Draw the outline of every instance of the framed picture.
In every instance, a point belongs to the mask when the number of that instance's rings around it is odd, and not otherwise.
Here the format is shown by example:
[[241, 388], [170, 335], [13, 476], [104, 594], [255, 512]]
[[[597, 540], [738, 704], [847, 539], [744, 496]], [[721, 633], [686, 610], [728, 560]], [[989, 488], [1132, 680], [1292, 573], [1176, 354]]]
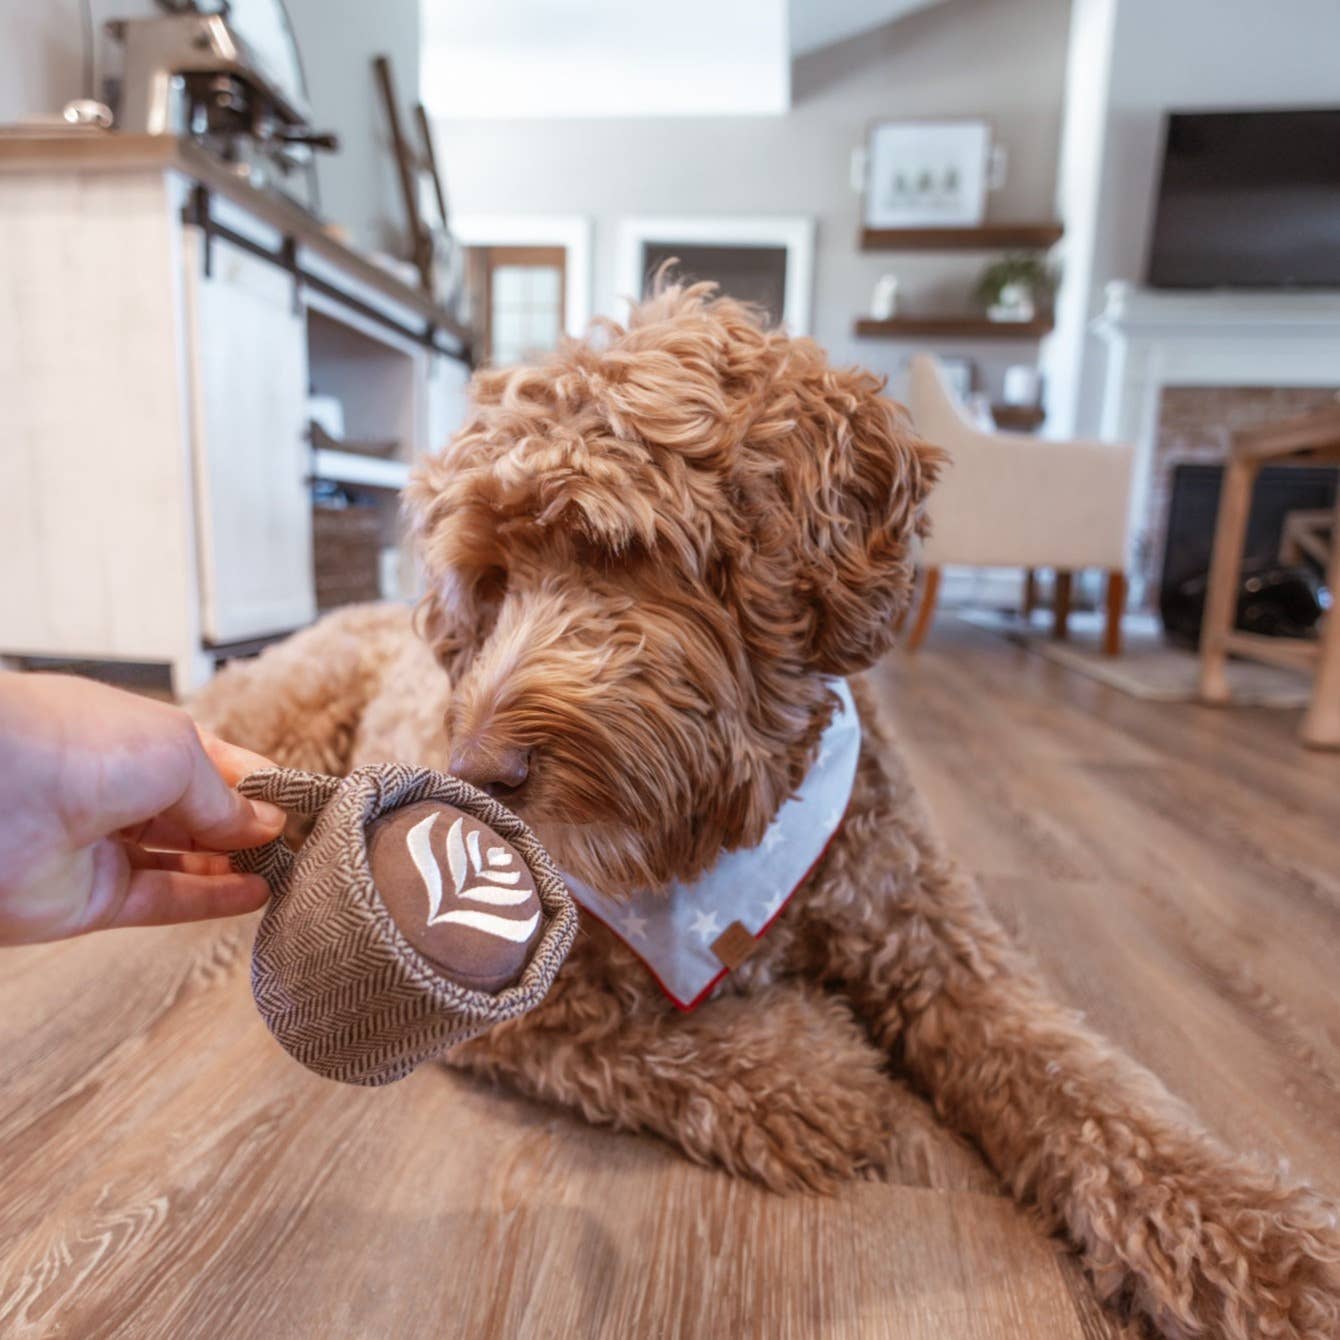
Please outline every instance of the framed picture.
[[893, 122], [880, 123], [872, 129], [868, 146], [864, 222], [868, 228], [939, 227], [972, 227], [984, 220], [991, 141], [990, 126], [979, 120]]

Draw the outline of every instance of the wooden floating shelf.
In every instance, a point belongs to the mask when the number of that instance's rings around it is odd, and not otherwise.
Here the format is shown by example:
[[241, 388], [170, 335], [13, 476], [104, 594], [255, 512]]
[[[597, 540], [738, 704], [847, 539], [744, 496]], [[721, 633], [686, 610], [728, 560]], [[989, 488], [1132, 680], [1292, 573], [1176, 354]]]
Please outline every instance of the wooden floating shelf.
[[1054, 324], [1049, 316], [1026, 322], [997, 322], [985, 317], [917, 317], [909, 316], [883, 320], [860, 318], [855, 322], [855, 335], [868, 338], [903, 339], [924, 337], [981, 340], [1035, 340], [1051, 332]]
[[975, 227], [863, 229], [860, 236], [860, 248], [865, 251], [914, 250], [986, 250], [1015, 248], [1030, 249], [1047, 249], [1063, 237], [1063, 226], [1058, 223], [1000, 223], [979, 225]]

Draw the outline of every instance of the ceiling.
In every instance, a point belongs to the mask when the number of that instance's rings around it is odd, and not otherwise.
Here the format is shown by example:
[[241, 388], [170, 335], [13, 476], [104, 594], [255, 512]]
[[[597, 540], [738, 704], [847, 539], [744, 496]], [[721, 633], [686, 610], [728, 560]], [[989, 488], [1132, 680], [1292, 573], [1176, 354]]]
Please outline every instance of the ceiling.
[[800, 56], [885, 25], [917, 10], [926, 8], [943, 0], [790, 0], [789, 8], [790, 28], [790, 48], [792, 56]]
[[780, 114], [789, 109], [791, 59], [889, 22], [937, 0], [678, 0], [670, 7], [629, 0], [423, 0], [422, 92], [432, 114], [449, 117], [528, 117], [750, 115]]
[[426, 105], [436, 114], [451, 117], [703, 115], [780, 113], [790, 104], [786, 0], [676, 0], [672, 8], [630, 0], [423, 0], [424, 36], [421, 88]]

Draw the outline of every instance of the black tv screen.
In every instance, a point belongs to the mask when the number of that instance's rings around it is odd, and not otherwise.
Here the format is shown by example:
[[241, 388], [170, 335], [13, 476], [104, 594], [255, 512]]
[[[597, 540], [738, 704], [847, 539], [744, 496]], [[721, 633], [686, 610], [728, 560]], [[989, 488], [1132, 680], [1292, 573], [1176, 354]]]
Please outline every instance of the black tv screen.
[[1264, 288], [1317, 286], [1340, 287], [1340, 109], [1287, 110], [1169, 114], [1167, 120], [1163, 169], [1149, 258], [1148, 279], [1151, 286], [1169, 288]]

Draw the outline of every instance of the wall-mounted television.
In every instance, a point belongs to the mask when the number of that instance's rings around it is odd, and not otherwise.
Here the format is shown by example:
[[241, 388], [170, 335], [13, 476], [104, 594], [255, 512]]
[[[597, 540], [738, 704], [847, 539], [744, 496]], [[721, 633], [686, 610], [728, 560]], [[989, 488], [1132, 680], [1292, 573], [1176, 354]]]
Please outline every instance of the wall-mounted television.
[[1149, 256], [1148, 283], [1159, 288], [1233, 288], [1340, 287], [1340, 108], [1245, 111], [1173, 112], [1167, 116], [1163, 166]]

